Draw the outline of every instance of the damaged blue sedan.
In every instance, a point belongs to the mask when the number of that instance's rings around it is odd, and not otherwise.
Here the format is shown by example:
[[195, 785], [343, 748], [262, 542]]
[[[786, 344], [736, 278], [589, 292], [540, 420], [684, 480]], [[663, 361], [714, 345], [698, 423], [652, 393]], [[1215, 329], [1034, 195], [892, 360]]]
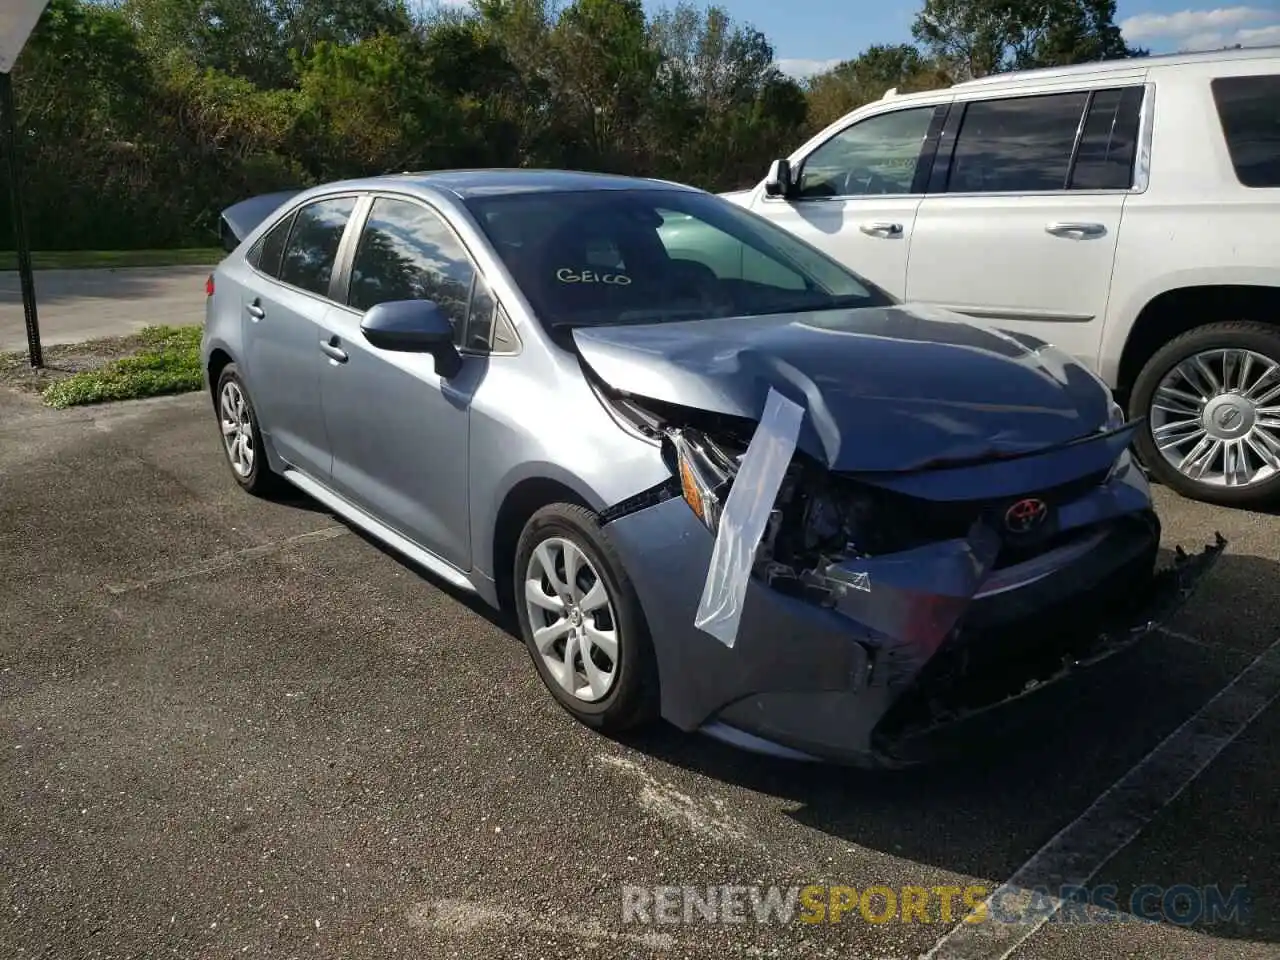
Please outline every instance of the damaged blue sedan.
[[209, 279], [202, 357], [223, 448], [235, 482], [256, 495], [293, 485], [439, 578], [513, 614], [541, 680], [567, 712], [596, 729], [616, 732], [656, 718], [776, 755], [894, 766], [928, 757], [935, 734], [1007, 704], [1135, 641], [1182, 603], [1224, 547], [1220, 541], [1156, 571], [1160, 530], [1145, 476], [1128, 451], [1134, 430], [1097, 376], [1048, 344], [978, 325], [928, 305], [904, 304], [778, 227], [708, 193], [669, 183], [550, 170], [402, 173], [244, 201], [222, 215], [228, 255]]

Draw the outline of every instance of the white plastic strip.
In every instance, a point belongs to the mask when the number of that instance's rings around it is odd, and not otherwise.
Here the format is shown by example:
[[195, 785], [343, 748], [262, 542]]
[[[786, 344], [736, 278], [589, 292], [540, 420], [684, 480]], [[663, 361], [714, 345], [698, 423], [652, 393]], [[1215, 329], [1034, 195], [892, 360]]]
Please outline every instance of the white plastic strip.
[[802, 407], [771, 389], [760, 422], [755, 431], [726, 501], [717, 531], [707, 576], [695, 620], [695, 626], [715, 637], [730, 648], [734, 647], [746, 591], [757, 547], [763, 535], [783, 478], [793, 456], [804, 412]]

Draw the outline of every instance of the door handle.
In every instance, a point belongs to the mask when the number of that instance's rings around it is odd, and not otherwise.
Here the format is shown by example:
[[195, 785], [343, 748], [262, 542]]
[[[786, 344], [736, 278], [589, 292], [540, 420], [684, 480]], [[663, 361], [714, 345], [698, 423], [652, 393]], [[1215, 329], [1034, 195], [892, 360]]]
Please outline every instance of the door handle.
[[1106, 229], [1103, 224], [1095, 223], [1071, 222], [1051, 222], [1045, 226], [1046, 232], [1052, 235], [1062, 237], [1096, 237], [1105, 235]]
[[894, 237], [902, 235], [903, 231], [903, 227], [901, 223], [882, 221], [875, 221], [861, 224], [859, 228], [862, 233], [869, 235]]
[[246, 305], [245, 309], [248, 314], [256, 321], [264, 318], [265, 312], [260, 305], [260, 301], [256, 297], [254, 301]]
[[326, 340], [320, 340], [320, 349], [334, 362], [339, 363], [345, 363], [348, 359], [348, 355], [339, 345], [341, 340], [335, 335]]

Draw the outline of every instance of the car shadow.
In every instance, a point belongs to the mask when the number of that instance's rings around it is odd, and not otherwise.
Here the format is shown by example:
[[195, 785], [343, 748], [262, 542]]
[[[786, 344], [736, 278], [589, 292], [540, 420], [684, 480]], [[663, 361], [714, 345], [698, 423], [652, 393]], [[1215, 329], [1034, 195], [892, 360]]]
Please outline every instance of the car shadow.
[[[1229, 682], [1257, 653], [1218, 645], [1212, 638], [1201, 645], [1156, 632], [1124, 651], [1018, 702], [950, 756], [904, 770], [880, 771], [781, 759], [748, 752], [660, 723], [613, 740], [678, 769], [783, 801], [785, 817], [841, 841], [974, 877], [1005, 879]], [[1183, 829], [1196, 831], [1196, 849], [1213, 855], [1166, 857], [1158, 867], [1134, 867], [1139, 873], [1098, 875], [1094, 883], [1115, 882], [1123, 892], [1154, 883], [1166, 889], [1183, 884], [1231, 889], [1238, 882], [1214, 864], [1243, 862], [1247, 851], [1280, 847], [1280, 827], [1268, 820], [1273, 835], [1261, 837], [1228, 818], [1197, 818]], [[1219, 580], [1231, 594], [1250, 584], [1280, 597], [1280, 571], [1274, 561], [1227, 551], [1210, 572], [1201, 590]], [[515, 618], [430, 574], [358, 528], [346, 525], [366, 543], [419, 576], [523, 645]], [[1220, 922], [1202, 930], [1211, 936], [1280, 942], [1280, 914], [1253, 912], [1247, 924]], [[1265, 760], [1249, 775], [1254, 796], [1272, 795], [1274, 771], [1280, 770], [1280, 743], [1264, 743]], [[1249, 887], [1280, 890], [1280, 857], [1260, 870], [1254, 857]], [[325, 512], [317, 502], [302, 497], [297, 505]], [[1212, 765], [1196, 782], [1212, 782], [1216, 774]], [[1172, 562], [1172, 551], [1161, 549], [1161, 566]], [[1222, 635], [1233, 636], [1229, 610]], [[1161, 816], [1181, 817], [1175, 803]]]
[[[878, 771], [781, 759], [748, 753], [701, 736], [690, 736], [665, 726], [618, 738], [619, 742], [676, 767], [785, 801], [787, 817], [843, 841], [976, 877], [1006, 878], [1230, 681], [1258, 651], [1234, 650], [1209, 642], [1199, 645], [1155, 632], [1124, 652], [1047, 688], [1007, 709], [1004, 725], [988, 726], [949, 758], [899, 771]], [[1116, 882], [1123, 894], [1145, 884], [1235, 887], [1240, 877], [1223, 875], [1223, 865], [1251, 860], [1248, 885], [1252, 891], [1280, 889], [1280, 857], [1258, 870], [1254, 850], [1280, 848], [1280, 827], [1267, 820], [1270, 837], [1231, 818], [1197, 815], [1196, 785], [1161, 815], [1175, 823], [1162, 832], [1195, 836], [1194, 855], [1165, 852], [1155, 865], [1139, 863], [1096, 878], [1095, 883]], [[1266, 559], [1225, 553], [1207, 576], [1232, 584], [1265, 584], [1280, 595], [1280, 565]], [[1211, 936], [1280, 942], [1280, 913], [1259, 911], [1257, 903], [1247, 923], [1219, 922], [1201, 930]], [[1231, 782], [1229, 791], [1254, 789], [1253, 797], [1273, 795], [1272, 779], [1280, 768], [1280, 743], [1253, 743], [1265, 759], [1244, 776], [1253, 784]], [[1214, 780], [1242, 778], [1234, 764], [1220, 774], [1212, 765], [1195, 782], [1211, 796], [1223, 790]], [[1172, 551], [1161, 550], [1163, 564], [1171, 561]]]

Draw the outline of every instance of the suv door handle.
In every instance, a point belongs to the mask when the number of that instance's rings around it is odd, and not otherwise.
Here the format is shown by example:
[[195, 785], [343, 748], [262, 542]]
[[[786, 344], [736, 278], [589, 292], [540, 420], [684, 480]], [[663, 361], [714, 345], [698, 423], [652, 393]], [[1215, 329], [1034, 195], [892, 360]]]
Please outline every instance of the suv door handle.
[[1054, 236], [1065, 237], [1077, 236], [1082, 237], [1096, 237], [1105, 235], [1106, 229], [1103, 224], [1095, 223], [1071, 222], [1051, 222], [1045, 226], [1046, 232]]
[[248, 314], [256, 321], [264, 318], [265, 312], [260, 305], [260, 300], [255, 298], [252, 302], [246, 305], [245, 309]]
[[891, 237], [900, 236], [903, 232], [903, 227], [901, 223], [882, 221], [874, 221], [861, 224], [859, 230], [865, 234], [875, 236], [886, 236]]
[[320, 348], [331, 360], [337, 363], [345, 363], [348, 359], [348, 355], [339, 345], [341, 340], [335, 335], [328, 339], [320, 341]]

